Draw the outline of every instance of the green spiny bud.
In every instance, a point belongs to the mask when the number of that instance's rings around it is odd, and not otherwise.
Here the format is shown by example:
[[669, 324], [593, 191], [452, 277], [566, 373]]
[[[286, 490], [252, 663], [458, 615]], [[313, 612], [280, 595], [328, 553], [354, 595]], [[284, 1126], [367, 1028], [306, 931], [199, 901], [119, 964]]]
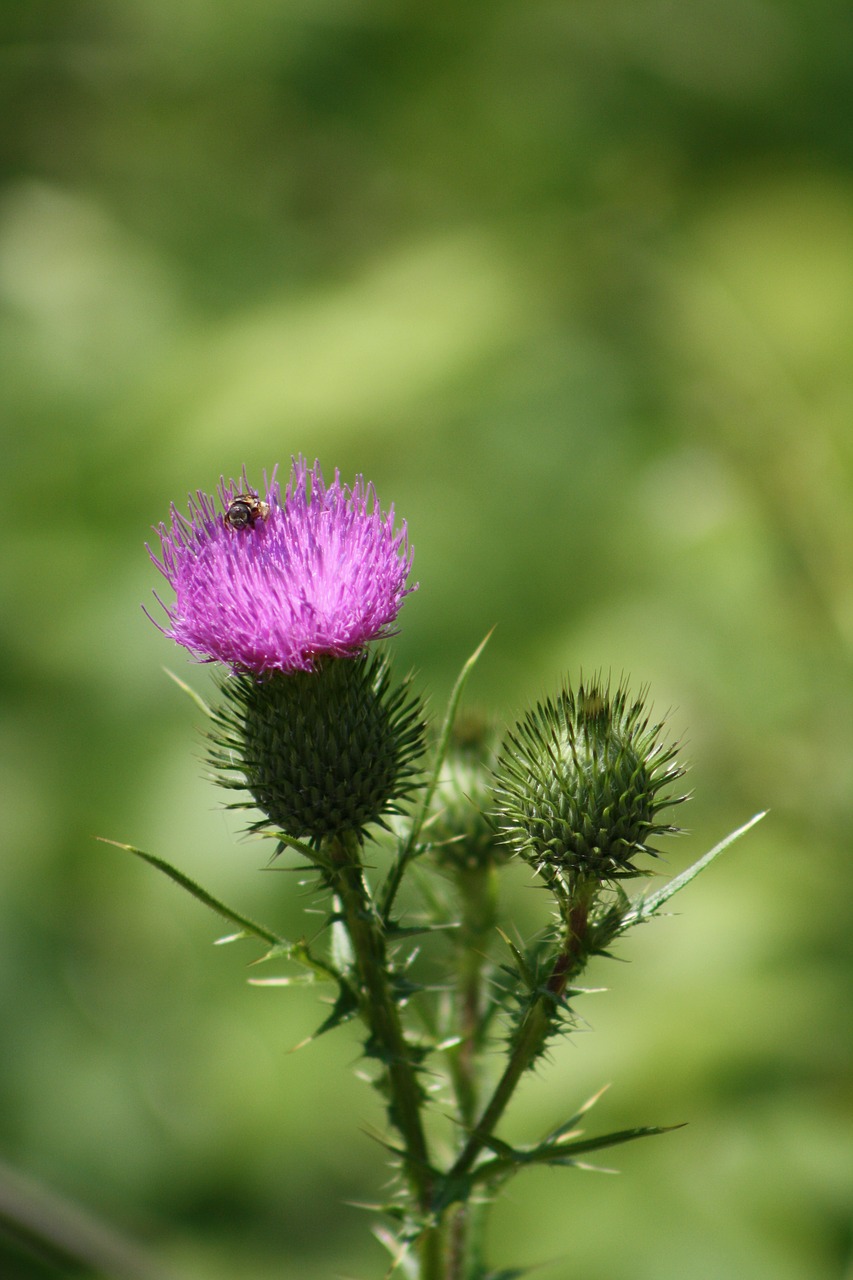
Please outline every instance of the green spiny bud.
[[575, 692], [566, 684], [557, 699], [538, 704], [506, 737], [496, 766], [494, 796], [497, 822], [510, 846], [543, 874], [604, 882], [641, 874], [633, 860], [641, 853], [657, 854], [648, 842], [657, 835], [678, 833], [678, 828], [659, 820], [662, 811], [688, 798], [663, 794], [665, 788], [685, 773], [675, 759], [677, 747], [661, 741], [662, 723], [652, 724], [644, 706], [645, 691], [632, 700], [623, 682], [612, 694], [609, 685], [594, 679], [587, 688], [582, 683]]
[[400, 810], [416, 784], [417, 761], [423, 749], [424, 729], [420, 699], [411, 692], [408, 682], [392, 686], [388, 661], [382, 653], [365, 657], [326, 659], [312, 671], [275, 672], [260, 678], [237, 673], [222, 680], [223, 703], [214, 715], [216, 727], [210, 759], [223, 786], [248, 790], [253, 802], [240, 802], [242, 807], [258, 807], [265, 816], [254, 828], [279, 830], [317, 846], [327, 838], [355, 832], [363, 840], [367, 827]]
[[433, 801], [433, 815], [428, 828], [437, 861], [449, 869], [466, 872], [505, 862], [511, 852], [491, 816], [493, 772], [497, 757], [499, 734], [491, 723], [480, 717], [469, 715], [457, 720]]

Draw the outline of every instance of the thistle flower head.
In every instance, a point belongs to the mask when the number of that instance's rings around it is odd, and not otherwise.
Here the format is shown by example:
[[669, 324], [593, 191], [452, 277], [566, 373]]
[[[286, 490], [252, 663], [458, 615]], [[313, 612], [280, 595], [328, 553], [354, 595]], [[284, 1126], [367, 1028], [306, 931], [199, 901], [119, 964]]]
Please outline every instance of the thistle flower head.
[[221, 480], [218, 491], [221, 506], [201, 491], [189, 500], [188, 517], [172, 506], [170, 524], [159, 525], [160, 555], [148, 553], [177, 595], [172, 605], [161, 602], [169, 621], [163, 632], [201, 659], [221, 661], [236, 671], [253, 673], [311, 671], [322, 656], [352, 657], [372, 640], [390, 635], [404, 597], [416, 587], [406, 585], [412, 562], [405, 523], [395, 532], [393, 506], [383, 514], [373, 487], [358, 476], [352, 486], [342, 485], [338, 471], [328, 487], [317, 462], [310, 468], [302, 457], [295, 459], [283, 497], [274, 472], [262, 496], [250, 487], [244, 470], [241, 482]]
[[660, 820], [661, 812], [687, 798], [666, 793], [666, 788], [685, 773], [675, 759], [677, 747], [661, 740], [662, 723], [652, 723], [642, 694], [633, 700], [623, 682], [613, 693], [608, 684], [595, 680], [588, 686], [565, 686], [558, 698], [540, 703], [506, 736], [496, 769], [495, 800], [497, 821], [510, 845], [542, 874], [611, 881], [642, 873], [633, 861], [638, 855], [658, 853], [648, 842], [657, 835], [678, 833], [678, 828]]

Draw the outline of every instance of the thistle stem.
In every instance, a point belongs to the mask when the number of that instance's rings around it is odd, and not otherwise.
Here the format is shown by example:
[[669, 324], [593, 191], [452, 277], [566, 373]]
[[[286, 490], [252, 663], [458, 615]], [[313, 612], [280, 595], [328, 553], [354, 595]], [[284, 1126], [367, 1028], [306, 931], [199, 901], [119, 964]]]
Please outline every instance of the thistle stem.
[[[465, 1131], [470, 1131], [475, 1122], [479, 1100], [478, 1058], [483, 1040], [484, 972], [488, 942], [496, 921], [496, 874], [493, 866], [460, 869], [456, 876], [461, 902], [461, 916], [456, 948], [457, 962], [456, 1006], [459, 1043], [451, 1055], [450, 1065], [459, 1122]], [[466, 1280], [479, 1260], [473, 1256], [479, 1252], [479, 1225], [482, 1214], [479, 1206], [465, 1203], [451, 1209], [447, 1229], [447, 1253], [446, 1280]]]
[[584, 944], [587, 928], [589, 909], [596, 889], [590, 885], [580, 885], [572, 896], [564, 916], [566, 928], [562, 947], [554, 962], [546, 984], [532, 1000], [521, 1023], [507, 1064], [480, 1118], [448, 1176], [452, 1179], [462, 1177], [470, 1170], [492, 1134], [525, 1071], [540, 1053], [553, 1022], [555, 1007], [561, 999], [571, 977], [583, 963], [585, 956]]
[[[432, 1211], [433, 1175], [421, 1116], [424, 1094], [417, 1078], [412, 1050], [406, 1039], [391, 986], [385, 938], [363, 872], [358, 839], [353, 835], [340, 837], [330, 842], [326, 851], [334, 868], [329, 873], [330, 885], [339, 901], [343, 921], [352, 945], [360, 1013], [370, 1033], [368, 1052], [377, 1057], [386, 1067], [390, 1099], [389, 1117], [403, 1138], [405, 1173], [422, 1218], [428, 1218]], [[441, 1239], [437, 1227], [428, 1227], [420, 1237], [421, 1280], [443, 1280], [441, 1269]]]
[[469, 1130], [475, 1121], [478, 1099], [478, 1083], [477, 1059], [483, 1036], [484, 968], [489, 940], [496, 921], [496, 876], [493, 866], [463, 870], [456, 876], [461, 902], [460, 925], [456, 939], [456, 1009], [459, 1044], [451, 1056], [451, 1068], [459, 1122]]

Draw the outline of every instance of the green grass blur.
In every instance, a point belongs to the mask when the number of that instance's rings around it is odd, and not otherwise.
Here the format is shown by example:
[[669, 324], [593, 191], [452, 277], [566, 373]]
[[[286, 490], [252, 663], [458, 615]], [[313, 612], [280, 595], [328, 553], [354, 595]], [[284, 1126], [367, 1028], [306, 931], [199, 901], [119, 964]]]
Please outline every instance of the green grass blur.
[[[212, 949], [218, 923], [153, 872], [94, 839], [123, 839], [170, 859], [239, 908], [296, 935], [304, 928], [294, 878], [273, 873], [202, 774], [198, 715], [161, 668], [207, 688], [208, 672], [185, 661], [141, 614], [159, 580], [142, 545], [171, 502], [246, 465], [251, 477], [300, 451], [349, 478], [362, 471], [409, 522], [421, 590], [405, 604], [397, 651], [440, 709], [460, 665], [492, 625], [498, 625], [468, 699], [509, 719], [579, 669], [631, 673], [686, 739], [694, 796], [667, 868], [674, 873], [761, 807], [771, 816], [678, 900], [676, 915], [639, 931], [595, 977], [612, 988], [584, 1005], [592, 1032], [563, 1045], [516, 1099], [505, 1132], [526, 1138], [556, 1123], [603, 1083], [614, 1082], [589, 1127], [689, 1122], [687, 1129], [614, 1153], [621, 1177], [539, 1170], [516, 1182], [495, 1212], [491, 1248], [496, 1266], [543, 1261], [542, 1280], [836, 1280], [853, 1275], [853, 1106], [851, 1013], [853, 860], [853, 24], [838, 0], [602, 0], [392, 3], [363, 0], [6, 0], [0, 11], [0, 415], [3, 449], [0, 939], [0, 1159], [127, 1233], [177, 1280], [302, 1280], [381, 1275], [386, 1262], [354, 1202], [382, 1195], [383, 1155], [364, 1130], [382, 1118], [372, 1093], [354, 1078], [359, 1042], [348, 1029], [291, 1054], [320, 1018], [313, 994], [247, 988], [251, 947]], [[16, 1280], [63, 1275], [0, 1240], [0, 1275]], [[531, 901], [523, 876], [514, 888], [522, 913]]]

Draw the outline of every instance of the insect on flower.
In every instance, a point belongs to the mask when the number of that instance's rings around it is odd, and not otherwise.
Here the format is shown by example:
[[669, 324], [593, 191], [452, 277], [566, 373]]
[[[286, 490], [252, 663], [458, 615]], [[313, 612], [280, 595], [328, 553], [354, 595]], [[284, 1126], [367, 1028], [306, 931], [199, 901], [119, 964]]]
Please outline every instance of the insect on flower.
[[255, 525], [259, 519], [266, 520], [270, 512], [269, 504], [253, 493], [237, 493], [232, 499], [224, 518], [225, 523], [230, 529], [238, 530]]
[[315, 671], [319, 657], [356, 657], [369, 643], [391, 634], [403, 600], [416, 586], [407, 584], [413, 562], [405, 522], [395, 529], [394, 506], [383, 513], [373, 486], [357, 476], [352, 487], [343, 483], [337, 471], [331, 484], [325, 482], [318, 462], [310, 470], [303, 456], [294, 459], [284, 492], [273, 475], [260, 490], [253, 488], [244, 471], [239, 480], [221, 478], [215, 496], [198, 491], [190, 497], [188, 517], [171, 507], [169, 523], [157, 526], [161, 555], [149, 550], [153, 562], [175, 592], [175, 603], [163, 605], [168, 621], [165, 633], [200, 659], [227, 663], [233, 670], [253, 673]]

